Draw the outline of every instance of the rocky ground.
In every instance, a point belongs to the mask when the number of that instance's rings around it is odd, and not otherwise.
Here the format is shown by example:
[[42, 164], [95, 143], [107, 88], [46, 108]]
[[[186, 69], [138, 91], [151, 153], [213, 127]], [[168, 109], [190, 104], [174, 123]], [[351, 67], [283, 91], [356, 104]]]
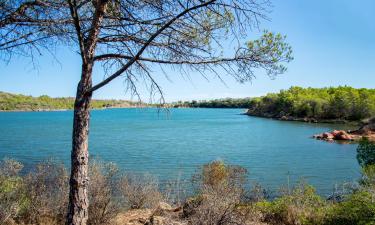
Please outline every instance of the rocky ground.
[[[119, 225], [193, 225], [189, 220], [186, 214], [190, 207], [186, 204], [182, 207], [173, 207], [166, 203], [160, 202], [158, 206], [154, 210], [148, 209], [136, 209], [130, 210], [120, 214], [113, 220], [112, 224]], [[250, 221], [243, 225], [267, 225], [266, 223]]]

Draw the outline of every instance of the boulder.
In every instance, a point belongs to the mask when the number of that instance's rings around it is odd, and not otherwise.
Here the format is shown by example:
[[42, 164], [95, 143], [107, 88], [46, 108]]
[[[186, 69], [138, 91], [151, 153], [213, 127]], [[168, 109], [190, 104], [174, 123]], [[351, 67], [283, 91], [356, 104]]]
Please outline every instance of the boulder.
[[338, 131], [335, 130], [332, 134], [334, 135], [334, 139], [337, 140], [342, 140], [349, 141], [353, 140], [353, 137], [347, 133], [348, 132], [342, 130]]
[[324, 132], [321, 136], [322, 139], [327, 139], [331, 140], [335, 138], [335, 137], [332, 133], [326, 132]]
[[338, 140], [351, 141], [355, 139], [352, 135], [345, 131], [341, 130], [335, 130], [331, 132], [325, 132], [321, 134], [315, 135], [313, 136], [314, 138], [329, 141]]

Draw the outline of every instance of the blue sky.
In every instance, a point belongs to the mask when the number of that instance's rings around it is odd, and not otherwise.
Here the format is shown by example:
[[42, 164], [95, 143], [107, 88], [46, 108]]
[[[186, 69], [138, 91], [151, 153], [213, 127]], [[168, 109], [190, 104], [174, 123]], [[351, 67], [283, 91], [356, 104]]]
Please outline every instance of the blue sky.
[[[220, 80], [213, 78], [207, 81], [198, 74], [190, 74], [191, 80], [184, 79], [175, 71], [169, 71], [170, 81], [162, 76], [159, 70], [153, 71], [163, 89], [167, 101], [220, 98], [225, 97], [246, 97], [257, 96], [287, 88], [291, 86], [316, 87], [347, 85], [358, 87], [375, 88], [375, 18], [375, 0], [303, 0], [273, 0], [272, 12], [268, 15], [271, 21], [262, 21], [261, 28], [287, 35], [287, 42], [293, 47], [294, 59], [288, 66], [288, 71], [272, 80], [262, 73], [258, 73], [252, 83], [239, 84], [229, 77], [224, 76], [225, 86]], [[74, 96], [80, 70], [80, 59], [77, 54], [65, 49], [57, 49], [56, 54], [57, 60], [46, 54], [38, 58], [36, 70], [29, 60], [21, 57], [14, 57], [9, 64], [0, 63], [0, 90], [15, 93], [19, 93], [36, 96], [46, 94], [54, 97], [61, 96]], [[94, 94], [94, 98], [129, 98], [125, 93], [125, 87], [123, 79], [119, 78], [112, 83]], [[97, 73], [94, 78], [94, 82], [103, 78], [102, 73]], [[147, 100], [146, 94], [143, 99]]]

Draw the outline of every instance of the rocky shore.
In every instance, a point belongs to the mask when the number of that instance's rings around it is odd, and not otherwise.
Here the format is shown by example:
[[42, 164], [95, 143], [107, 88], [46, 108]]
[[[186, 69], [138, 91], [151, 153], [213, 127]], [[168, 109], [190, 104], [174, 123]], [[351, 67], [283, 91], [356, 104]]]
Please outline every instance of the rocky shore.
[[358, 141], [362, 139], [362, 138], [366, 138], [370, 140], [371, 141], [375, 141], [375, 118], [373, 118], [366, 122], [358, 129], [353, 131], [349, 130], [348, 131], [342, 130], [335, 130], [330, 132], [326, 132], [319, 134], [313, 136], [313, 138], [326, 141]]
[[245, 115], [258, 117], [272, 119], [284, 121], [294, 121], [298, 122], [317, 123], [327, 123], [344, 124], [348, 124], [348, 123], [353, 124], [357, 124], [360, 122], [356, 122], [340, 119], [319, 119], [311, 117], [297, 117], [285, 115], [282, 113], [277, 114], [277, 115], [269, 113], [265, 113], [259, 114], [261, 113], [256, 113], [253, 111], [249, 109], [243, 114]]

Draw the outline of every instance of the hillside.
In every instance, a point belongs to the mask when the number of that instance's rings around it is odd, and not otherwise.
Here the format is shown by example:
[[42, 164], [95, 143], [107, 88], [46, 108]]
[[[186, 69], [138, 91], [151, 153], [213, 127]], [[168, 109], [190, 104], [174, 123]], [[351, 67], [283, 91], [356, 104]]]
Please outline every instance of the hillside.
[[[18, 94], [13, 94], [4, 92], [0, 92], [0, 111], [38, 111], [59, 110], [72, 109], [74, 104], [74, 98], [70, 97], [52, 98], [46, 95], [35, 97]], [[92, 107], [98, 109], [102, 108], [121, 107], [135, 107], [137, 104], [133, 102], [122, 100], [92, 100]]]
[[249, 115], [288, 120], [299, 120], [319, 122], [332, 121], [357, 121], [375, 116], [375, 89], [368, 89], [364, 88], [358, 89], [346, 86], [339, 86], [341, 87], [318, 88], [310, 88], [292, 87], [287, 90], [283, 90], [278, 93], [271, 93], [261, 97], [253, 98], [251, 101], [247, 114]]

